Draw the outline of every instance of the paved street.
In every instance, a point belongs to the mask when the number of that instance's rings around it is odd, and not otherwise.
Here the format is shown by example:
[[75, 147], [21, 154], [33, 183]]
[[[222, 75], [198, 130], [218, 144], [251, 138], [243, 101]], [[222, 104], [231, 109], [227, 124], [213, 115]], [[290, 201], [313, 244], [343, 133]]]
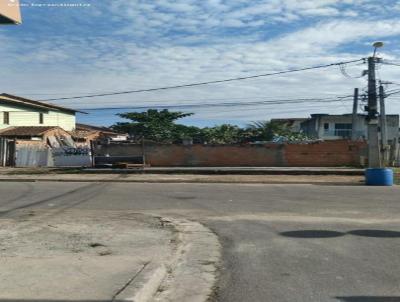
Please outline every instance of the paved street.
[[117, 183], [13, 183], [2, 182], [0, 186], [1, 195], [0, 208], [0, 217], [16, 217], [21, 209], [32, 211], [50, 209], [54, 212], [74, 209], [82, 211], [130, 211], [189, 218], [203, 223], [218, 235], [223, 248], [223, 254], [218, 285], [213, 300], [227, 302], [260, 301], [304, 301], [387, 302], [400, 301], [400, 206], [400, 187], [331, 186], [315, 185], [163, 184]]

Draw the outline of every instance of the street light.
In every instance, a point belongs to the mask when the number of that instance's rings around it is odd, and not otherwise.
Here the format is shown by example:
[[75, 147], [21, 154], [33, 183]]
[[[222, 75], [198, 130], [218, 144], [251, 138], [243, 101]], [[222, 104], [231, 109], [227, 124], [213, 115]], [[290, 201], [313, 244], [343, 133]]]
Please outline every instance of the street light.
[[19, 0], [0, 0], [0, 25], [5, 25], [9, 24], [13, 25], [22, 23], [21, 17]]
[[374, 50], [373, 57], [377, 56], [376, 55], [377, 50], [378, 48], [382, 48], [384, 45], [384, 43], [380, 41], [375, 42], [373, 44]]

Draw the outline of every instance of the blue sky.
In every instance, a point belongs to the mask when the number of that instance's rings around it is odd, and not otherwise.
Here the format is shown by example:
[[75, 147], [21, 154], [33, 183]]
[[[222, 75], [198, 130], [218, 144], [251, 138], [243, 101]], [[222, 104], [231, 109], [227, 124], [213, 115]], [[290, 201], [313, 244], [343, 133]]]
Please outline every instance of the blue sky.
[[[365, 0], [201, 0], [79, 0], [22, 0], [23, 25], [0, 27], [1, 67], [2, 91], [39, 100], [59, 97], [166, 86], [243, 76], [361, 58], [371, 54], [371, 41], [382, 40], [386, 44], [379, 55], [389, 60], [400, 61], [400, 1], [390, 0], [373, 1]], [[228, 102], [252, 102], [256, 100], [265, 100], [340, 96], [351, 94], [354, 87], [365, 88], [365, 78], [348, 78], [342, 75], [337, 67], [287, 75], [185, 89], [58, 102], [58, 104], [74, 108], [125, 107]], [[351, 108], [351, 100], [336, 103], [256, 106], [206, 108], [191, 110], [195, 115], [182, 121], [187, 124], [210, 125], [228, 122], [242, 125], [252, 121], [281, 117], [302, 117], [314, 113], [347, 113]], [[118, 120], [114, 111], [92, 111], [86, 116], [79, 116], [80, 121], [100, 125], [109, 125]], [[383, 65], [378, 72], [381, 79], [400, 83], [400, 67]], [[400, 113], [400, 98], [388, 99], [388, 113]], [[347, 72], [353, 76], [359, 76], [365, 65], [347, 65]], [[61, 6], [61, 4], [78, 4], [81, 6]], [[390, 86], [390, 90], [400, 86]]]

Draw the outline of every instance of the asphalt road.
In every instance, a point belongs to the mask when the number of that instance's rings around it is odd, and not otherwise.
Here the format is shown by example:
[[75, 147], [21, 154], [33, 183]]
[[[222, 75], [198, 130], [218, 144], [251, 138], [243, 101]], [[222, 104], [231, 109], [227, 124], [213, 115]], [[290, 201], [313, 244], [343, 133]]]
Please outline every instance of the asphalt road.
[[392, 187], [289, 185], [187, 184], [60, 183], [0, 183], [0, 217], [18, 215], [20, 208], [32, 211], [39, 209], [65, 210], [71, 208], [85, 210], [126, 210], [184, 217], [200, 221], [213, 230], [219, 236], [223, 249], [223, 259], [221, 264], [219, 281], [214, 300], [228, 302], [261, 301], [302, 301], [389, 302], [400, 301], [400, 187]]

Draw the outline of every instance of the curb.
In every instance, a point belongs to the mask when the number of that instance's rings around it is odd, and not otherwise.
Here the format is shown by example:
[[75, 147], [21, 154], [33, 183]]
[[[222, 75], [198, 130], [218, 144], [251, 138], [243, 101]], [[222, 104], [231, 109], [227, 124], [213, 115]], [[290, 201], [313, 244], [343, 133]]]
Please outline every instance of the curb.
[[352, 181], [345, 182], [337, 181], [286, 181], [262, 180], [244, 180], [238, 179], [237, 181], [233, 180], [203, 179], [156, 179], [152, 180], [146, 179], [129, 179], [131, 180], [123, 179], [90, 179], [84, 178], [70, 179], [48, 178], [14, 178], [6, 179], [0, 178], [0, 183], [3, 182], [64, 182], [73, 183], [77, 182], [92, 183], [154, 183], [177, 184], [185, 184], [183, 183], [191, 184], [195, 183], [204, 184], [300, 184], [327, 185], [344, 185], [353, 186], [364, 185], [363, 181], [358, 182]]
[[355, 176], [359, 176], [364, 175], [364, 169], [311, 169], [313, 170], [296, 169], [288, 170], [284, 169], [280, 170], [278, 169], [274, 170], [262, 169], [225, 169], [221, 168], [195, 169], [181, 169], [177, 168], [165, 169], [160, 168], [130, 169], [103, 169], [89, 168], [82, 171], [89, 174], [138, 174], [136, 175], [145, 174], [149, 175], [154, 174], [162, 174], [166, 175], [173, 174], [179, 174], [183, 175], [187, 174], [198, 175], [299, 175], [297, 176], [306, 175], [332, 175]]
[[217, 267], [221, 254], [221, 248], [217, 236], [209, 229], [199, 223], [183, 219], [163, 218], [159, 218], [163, 224], [172, 226], [179, 233], [178, 237], [179, 243], [173, 257], [168, 263], [162, 264], [149, 264], [143, 272], [152, 272], [150, 277], [145, 277], [146, 274], [141, 274], [134, 283], [129, 286], [115, 298], [115, 301], [138, 302], [160, 301], [199, 302], [203, 302], [207, 301], [213, 292], [214, 285], [216, 281]]
[[112, 301], [141, 302], [147, 302], [151, 301], [157, 292], [160, 286], [167, 275], [167, 268], [163, 265], [158, 264], [150, 263], [137, 277], [133, 283], [128, 286], [120, 293], [114, 297]]

